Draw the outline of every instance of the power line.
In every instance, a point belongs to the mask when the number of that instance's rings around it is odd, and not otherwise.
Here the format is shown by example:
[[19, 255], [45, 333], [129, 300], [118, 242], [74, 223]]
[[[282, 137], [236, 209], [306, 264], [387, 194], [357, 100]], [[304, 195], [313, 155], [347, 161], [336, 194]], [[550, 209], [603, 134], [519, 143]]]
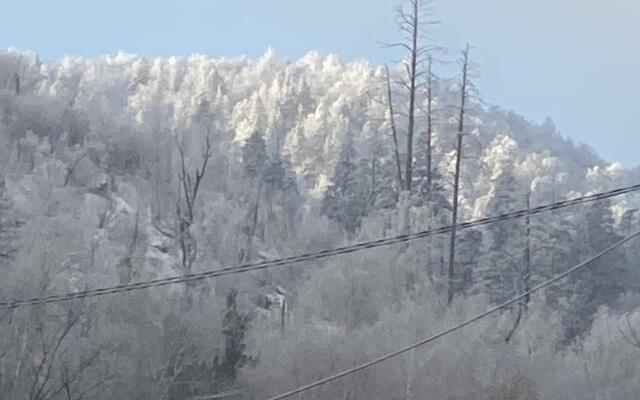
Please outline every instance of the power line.
[[613, 251], [619, 247], [640, 235], [640, 230], [614, 244], [596, 255], [564, 272], [507, 301], [469, 319], [457, 325], [442, 331], [430, 337], [424, 339], [395, 351], [379, 357], [355, 367], [343, 371], [330, 376], [270, 398], [267, 400], [281, 400], [291, 396], [314, 388], [360, 371], [381, 363], [439, 339], [445, 336], [461, 329], [514, 304], [528, 296], [545, 288], [581, 270], [594, 261]]
[[640, 190], [640, 184], [576, 198], [559, 202], [491, 217], [484, 218], [458, 224], [455, 228], [451, 225], [438, 228], [371, 241], [284, 258], [253, 263], [190, 274], [101, 288], [55, 295], [10, 301], [0, 301], [0, 309], [54, 303], [78, 299], [139, 290], [149, 288], [201, 280], [295, 264], [374, 248], [408, 242], [435, 235], [449, 232], [454, 229], [463, 230], [504, 221], [543, 213], [581, 204], [605, 199]]

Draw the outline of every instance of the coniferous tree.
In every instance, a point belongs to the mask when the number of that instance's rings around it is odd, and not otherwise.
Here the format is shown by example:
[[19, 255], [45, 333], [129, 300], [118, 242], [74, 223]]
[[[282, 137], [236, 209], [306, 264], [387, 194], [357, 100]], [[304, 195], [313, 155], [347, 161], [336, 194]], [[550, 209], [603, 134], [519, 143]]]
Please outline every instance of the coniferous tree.
[[[269, 159], [267, 152], [266, 145], [263, 135], [255, 131], [247, 140], [242, 148], [243, 175], [245, 179], [248, 179], [251, 191], [255, 192], [252, 196], [254, 200], [250, 204], [247, 219], [248, 221], [245, 229], [246, 235], [246, 243], [245, 247], [241, 252], [240, 259], [249, 260], [253, 255], [254, 239], [254, 235], [262, 236], [258, 229], [260, 216], [261, 200], [263, 196], [265, 177], [268, 171]], [[270, 179], [277, 179], [276, 172], [272, 170]]]
[[264, 180], [273, 191], [284, 193], [289, 201], [292, 201], [291, 205], [302, 200], [297, 181], [296, 175], [292, 168], [291, 163], [286, 155], [282, 155], [278, 151], [269, 158], [269, 161], [264, 176]]
[[[625, 268], [624, 252], [616, 251], [605, 256], [591, 263], [582, 273], [571, 278], [573, 285], [573, 295], [570, 299], [569, 309], [564, 318], [566, 333], [566, 340], [570, 341], [587, 332], [591, 325], [598, 308], [602, 306], [612, 306], [619, 297], [628, 288], [626, 283], [629, 276]], [[576, 257], [575, 263], [608, 247], [621, 239], [614, 229], [615, 222], [610, 208], [610, 200], [604, 200], [583, 206], [584, 212], [580, 219], [580, 228], [577, 236], [574, 240], [573, 251]]]
[[268, 164], [268, 157], [264, 138], [260, 133], [256, 131], [249, 137], [242, 148], [242, 156], [244, 176], [247, 178], [255, 178], [253, 179], [261, 178], [265, 172]]
[[7, 191], [5, 180], [1, 178], [0, 183], [0, 263], [7, 263], [13, 260], [18, 250], [18, 243], [19, 229], [22, 224], [19, 218]]
[[[483, 283], [492, 300], [496, 302], [500, 302], [512, 297], [521, 291], [524, 259], [525, 227], [522, 220], [510, 220], [505, 222], [491, 225], [487, 228], [488, 249], [484, 257], [483, 267], [481, 273], [483, 277]], [[492, 195], [487, 207], [486, 215], [493, 216], [505, 214], [524, 208], [525, 201], [517, 178], [513, 175], [511, 166], [507, 166], [496, 178], [493, 186]]]
[[[427, 228], [432, 229], [450, 225], [450, 220], [451, 210], [450, 195], [444, 186], [442, 176], [439, 169], [434, 165], [431, 170], [431, 190], [424, 204], [427, 209]], [[445, 262], [448, 243], [448, 238], [444, 235], [427, 236], [427, 252], [426, 267], [427, 273], [433, 279], [442, 284], [447, 278], [446, 267]], [[443, 286], [439, 288], [446, 290]]]
[[227, 296], [227, 305], [223, 320], [224, 352], [222, 360], [216, 360], [216, 380], [219, 389], [226, 389], [233, 386], [237, 378], [238, 370], [253, 360], [247, 353], [246, 335], [248, 330], [250, 317], [239, 312], [237, 308], [237, 290], [232, 290]]
[[394, 154], [395, 152], [389, 145], [385, 139], [376, 132], [370, 140], [367, 153], [365, 153], [368, 157], [360, 159], [359, 166], [363, 179], [362, 185], [367, 199], [368, 209], [367, 213], [374, 212], [377, 210], [394, 208], [398, 200], [398, 194], [401, 190], [400, 183], [397, 167], [397, 161]]
[[396, 208], [398, 201], [398, 191], [399, 193], [398, 183], [394, 175], [394, 168], [393, 163], [389, 160], [384, 160], [380, 162], [379, 169], [380, 172], [378, 176], [377, 183], [378, 188], [376, 189], [375, 202], [376, 208], [387, 209]]
[[327, 188], [322, 204], [322, 213], [341, 224], [347, 232], [354, 234], [360, 226], [364, 208], [366, 203], [360, 190], [362, 181], [357, 177], [359, 172], [357, 156], [350, 137], [344, 144], [336, 166], [333, 179], [333, 183]]
[[398, 184], [396, 179], [393, 175], [393, 166], [386, 147], [379, 143], [373, 149], [367, 158], [359, 158], [358, 167], [362, 180], [360, 183], [363, 201], [366, 205], [364, 212], [367, 215], [381, 209], [393, 208], [397, 204]]
[[[277, 152], [271, 156], [263, 178], [266, 189], [265, 193], [268, 203], [269, 223], [273, 232], [277, 232], [277, 235], [288, 235], [289, 232], [295, 229], [294, 218], [304, 200], [298, 186], [296, 176], [287, 157]], [[274, 204], [283, 210], [283, 219], [279, 218], [279, 213], [275, 213], [273, 208]]]
[[[568, 217], [567, 211], [560, 211], [532, 217], [529, 221], [531, 267], [530, 284], [535, 285], [551, 278], [555, 275], [563, 271], [566, 265], [570, 265], [576, 261], [572, 251], [572, 245], [576, 236], [576, 226]], [[534, 207], [553, 202], [552, 188], [538, 185], [533, 192], [530, 205]], [[557, 307], [562, 300], [571, 294], [566, 286], [555, 286], [547, 289], [545, 298], [552, 306]]]
[[283, 190], [285, 186], [286, 174], [284, 162], [278, 153], [269, 158], [267, 166], [265, 170], [264, 177], [265, 182], [275, 191]]
[[423, 132], [417, 139], [417, 150], [415, 158], [413, 173], [412, 194], [411, 200], [414, 206], [423, 206], [429, 201], [430, 189], [433, 179], [433, 167], [431, 164], [431, 160], [429, 139], [427, 133]]

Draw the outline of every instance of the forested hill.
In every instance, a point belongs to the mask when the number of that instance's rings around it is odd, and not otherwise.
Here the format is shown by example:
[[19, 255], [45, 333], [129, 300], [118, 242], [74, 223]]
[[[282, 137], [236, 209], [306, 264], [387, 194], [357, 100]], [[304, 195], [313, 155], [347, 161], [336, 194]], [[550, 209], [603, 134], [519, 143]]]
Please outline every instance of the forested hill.
[[[68, 57], [46, 64], [35, 55], [11, 50], [0, 53], [0, 300], [14, 300], [191, 273], [298, 254], [450, 224], [460, 97], [457, 77], [433, 81], [431, 146], [427, 141], [426, 94], [418, 94], [411, 181], [400, 188], [407, 158], [406, 95], [397, 84], [392, 85], [396, 114], [389, 113], [386, 69], [361, 61], [348, 63], [312, 52], [297, 61], [285, 61], [270, 50], [260, 59], [154, 58], [122, 54], [95, 59]], [[567, 269], [638, 228], [639, 195], [629, 195], [542, 215], [460, 232], [457, 239], [454, 305], [447, 306], [447, 257], [450, 239], [444, 236], [290, 267], [81, 301], [14, 310], [10, 320], [0, 320], [0, 398], [59, 399], [70, 386], [77, 393], [89, 391], [92, 399], [170, 398], [239, 389], [248, 399], [278, 392], [337, 371], [434, 332]], [[640, 244], [632, 243], [565, 283], [529, 300], [521, 319], [517, 307], [440, 344], [320, 390], [317, 398], [391, 398], [404, 392], [410, 399], [428, 391], [434, 399], [505, 398], [511, 389], [530, 398], [628, 399], [637, 396], [640, 343], [631, 342], [633, 324], [640, 335], [640, 312], [624, 314], [640, 306]], [[459, 221], [506, 213], [640, 182], [639, 173], [602, 160], [591, 148], [561, 136], [550, 118], [538, 124], [472, 96], [464, 117], [465, 133], [461, 164]], [[283, 318], [267, 304], [285, 299], [288, 307]], [[42, 385], [42, 397], [29, 397], [33, 386]], [[400, 66], [390, 72], [392, 84], [402, 71]], [[392, 119], [399, 151], [396, 159]]]

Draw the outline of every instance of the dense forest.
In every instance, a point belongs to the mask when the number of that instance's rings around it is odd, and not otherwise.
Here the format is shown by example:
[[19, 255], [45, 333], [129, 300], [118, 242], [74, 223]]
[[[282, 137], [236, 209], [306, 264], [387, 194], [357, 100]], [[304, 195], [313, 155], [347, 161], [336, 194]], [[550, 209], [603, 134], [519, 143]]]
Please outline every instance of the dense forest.
[[[97, 59], [70, 57], [44, 64], [35, 54], [9, 49], [0, 54], [0, 300], [9, 301], [181, 275], [299, 254], [443, 226], [453, 223], [524, 209], [639, 182], [640, 173], [602, 160], [593, 150], [559, 134], [550, 118], [539, 124], [480, 100], [474, 85], [473, 48], [458, 53], [460, 76], [436, 77], [437, 62], [420, 73], [408, 63], [388, 68], [311, 53], [294, 62], [280, 58], [270, 49], [260, 58], [212, 59], [198, 54], [187, 58], [145, 58], [122, 53]], [[0, 309], [0, 398], [37, 400], [124, 399], [206, 399], [215, 394], [259, 400], [353, 366], [437, 332], [564, 271], [637, 229], [639, 200], [634, 194], [611, 199], [458, 232], [456, 237], [438, 235], [408, 243], [255, 272], [53, 304]], [[301, 395], [298, 399], [447, 399], [577, 400], [637, 398], [640, 384], [640, 244], [634, 241], [565, 281], [441, 341]]]

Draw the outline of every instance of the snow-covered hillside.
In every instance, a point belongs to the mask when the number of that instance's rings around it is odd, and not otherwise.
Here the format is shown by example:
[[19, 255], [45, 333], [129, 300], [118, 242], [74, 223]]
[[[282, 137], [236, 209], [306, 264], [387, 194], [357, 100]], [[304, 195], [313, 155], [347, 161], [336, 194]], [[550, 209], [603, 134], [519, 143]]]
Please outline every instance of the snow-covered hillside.
[[[185, 59], [145, 58], [123, 53], [98, 59], [70, 57], [46, 64], [30, 53], [11, 50], [0, 53], [0, 202], [0, 299], [17, 299], [185, 274], [290, 255], [445, 225], [450, 221], [458, 94], [456, 80], [438, 79], [434, 86], [433, 187], [425, 195], [425, 99], [419, 98], [414, 156], [414, 188], [410, 193], [399, 190], [386, 94], [385, 68], [362, 61], [349, 63], [313, 52], [295, 61], [283, 60], [270, 49], [260, 58], [214, 59], [198, 54]], [[238, 381], [250, 394], [275, 392], [327, 374], [436, 330], [429, 324], [447, 325], [561, 272], [623, 237], [638, 225], [639, 196], [628, 196], [459, 233], [456, 270], [456, 310], [448, 310], [443, 299], [448, 238], [440, 237], [292, 267], [87, 301], [19, 311], [2, 340], [25, 343], [0, 354], [0, 390], [22, 394], [32, 380], [20, 365], [56, 367], [44, 390], [58, 385], [76, 367], [82, 385], [106, 384], [110, 390], [93, 398], [161, 398], [175, 388], [178, 376], [206, 386], [215, 372], [216, 391]], [[479, 327], [473, 338], [445, 341], [431, 354], [400, 362], [390, 375], [374, 369], [323, 393], [324, 398], [337, 398], [356, 389], [366, 399], [381, 391], [431, 390], [435, 398], [467, 399], [476, 387], [491, 398], [589, 398], [624, 399], [638, 383], [637, 366], [622, 337], [611, 335], [620, 313], [638, 305], [640, 245], [634, 244], [560, 287], [532, 300], [517, 338], [505, 345], [502, 334], [513, 327], [513, 313], [507, 312]], [[460, 221], [480, 218], [637, 183], [640, 173], [604, 161], [590, 148], [561, 136], [550, 119], [538, 123], [475, 99], [467, 115], [461, 178]], [[576, 393], [587, 394], [593, 386], [608, 393], [602, 397], [564, 397], [563, 368], [584, 371], [583, 360], [597, 359], [586, 382], [576, 371], [565, 372]], [[220, 365], [230, 335], [246, 343], [230, 373]], [[37, 345], [61, 337], [66, 353], [53, 361]], [[68, 324], [76, 309], [81, 316], [68, 331], [51, 325], [31, 333], [31, 319]], [[276, 293], [287, 315], [260, 310]], [[514, 384], [530, 397], [500, 397]], [[398, 117], [399, 149], [404, 149], [406, 122]], [[439, 383], [432, 386], [411, 379], [420, 371]], [[613, 377], [607, 375], [607, 365], [629, 365]], [[398, 115], [407, 101], [397, 89]], [[496, 360], [495, 374], [481, 367]], [[560, 346], [577, 346], [571, 351], [555, 353]], [[460, 385], [449, 393], [445, 384], [451, 381]], [[599, 345], [619, 353], [601, 354]]]

